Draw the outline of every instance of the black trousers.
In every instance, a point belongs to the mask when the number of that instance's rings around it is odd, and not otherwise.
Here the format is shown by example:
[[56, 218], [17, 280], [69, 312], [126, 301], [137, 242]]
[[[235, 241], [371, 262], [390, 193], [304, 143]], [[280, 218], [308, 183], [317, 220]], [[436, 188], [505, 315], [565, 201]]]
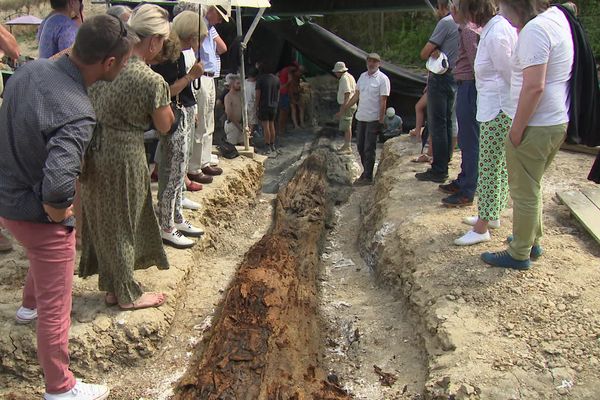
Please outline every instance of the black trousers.
[[361, 161], [364, 170], [363, 174], [365, 178], [372, 179], [376, 155], [376, 147], [380, 126], [379, 121], [363, 122], [365, 121], [357, 121], [356, 131], [357, 137], [357, 146]]

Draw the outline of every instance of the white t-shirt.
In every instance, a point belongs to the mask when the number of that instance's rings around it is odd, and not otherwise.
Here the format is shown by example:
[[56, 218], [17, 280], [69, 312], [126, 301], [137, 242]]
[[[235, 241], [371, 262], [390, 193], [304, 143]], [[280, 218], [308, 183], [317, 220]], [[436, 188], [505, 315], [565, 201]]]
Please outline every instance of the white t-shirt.
[[356, 82], [353, 76], [349, 72], [345, 72], [339, 80], [337, 99], [339, 105], [343, 105], [344, 103], [346, 93], [350, 93], [349, 98], [352, 98], [355, 93], [356, 89]]
[[474, 65], [477, 93], [477, 121], [482, 122], [492, 121], [501, 111], [506, 111], [510, 99], [511, 77], [511, 59], [517, 40], [517, 32], [504, 17], [497, 15], [490, 20], [484, 27], [481, 34]]
[[360, 94], [356, 117], [357, 121], [368, 122], [378, 121], [380, 117], [381, 96], [390, 96], [390, 83], [389, 79], [384, 73], [378, 70], [372, 75], [369, 75], [368, 71], [361, 74], [357, 83], [357, 89]]
[[571, 31], [568, 21], [562, 12], [557, 7], [550, 7], [549, 9], [529, 22], [520, 32], [512, 62], [511, 99], [506, 113], [514, 119], [523, 82], [523, 70], [532, 66], [547, 64], [547, 71], [544, 91], [539, 104], [528, 124], [530, 126], [552, 126], [567, 123], [569, 119], [569, 82], [571, 78], [574, 55], [574, 49]]

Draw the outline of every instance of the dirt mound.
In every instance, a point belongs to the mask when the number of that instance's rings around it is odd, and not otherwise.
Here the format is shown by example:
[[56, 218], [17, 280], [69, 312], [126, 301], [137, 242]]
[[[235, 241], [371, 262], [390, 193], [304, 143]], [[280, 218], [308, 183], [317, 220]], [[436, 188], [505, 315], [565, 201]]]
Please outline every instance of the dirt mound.
[[[214, 247], [220, 232], [225, 231], [255, 198], [260, 187], [263, 170], [262, 164], [244, 157], [233, 160], [222, 160], [221, 164], [226, 172], [200, 192], [185, 194], [189, 198], [202, 204], [203, 208], [198, 212], [186, 212], [186, 216], [196, 225], [205, 227], [206, 237], [191, 250], [183, 251], [170, 248], [165, 249], [172, 267], [166, 271], [159, 271], [155, 268], [136, 272], [136, 277], [147, 290], [166, 291], [168, 298], [167, 304], [157, 309], [148, 309], [131, 312], [105, 306], [103, 294], [97, 291], [97, 277], [74, 280], [72, 322], [70, 337], [71, 368], [78, 377], [103, 379], [106, 373], [118, 366], [129, 365], [139, 365], [142, 360], [149, 358], [160, 349], [172, 326], [187, 276], [205, 267], [196, 262], [194, 255]], [[0, 399], [6, 389], [26, 386], [34, 392], [40, 390], [41, 374], [36, 355], [35, 325], [18, 325], [14, 323], [14, 313], [19, 305], [23, 283], [27, 272], [28, 262], [23, 250], [19, 245], [14, 251], [6, 254], [0, 254]]]
[[263, 399], [349, 399], [348, 395], [335, 384], [327, 382], [325, 373], [320, 367], [320, 332], [318, 314], [317, 280], [320, 250], [333, 199], [328, 180], [328, 166], [332, 162], [327, 150], [319, 150], [305, 160], [294, 178], [278, 196], [273, 229], [248, 252], [227, 294], [218, 319], [209, 341], [198, 350], [202, 352], [201, 359], [193, 365], [179, 385], [175, 399], [209, 399], [232, 398]]
[[[362, 253], [382, 283], [406, 298], [420, 320], [417, 330], [424, 340], [429, 358], [429, 374], [426, 385], [426, 398], [446, 399], [452, 396], [457, 399], [554, 399], [566, 394], [573, 399], [597, 399], [600, 392], [600, 380], [597, 373], [600, 356], [600, 317], [591, 310], [600, 308], [600, 270], [598, 264], [599, 248], [570, 217], [567, 210], [555, 200], [555, 191], [582, 188], [592, 184], [584, 180], [593, 160], [593, 156], [560, 152], [544, 180], [544, 211], [546, 234], [542, 243], [547, 253], [526, 272], [507, 271], [486, 266], [479, 257], [482, 252], [504, 250], [512, 227], [511, 209], [502, 214], [502, 228], [492, 231], [493, 241], [470, 247], [454, 246], [452, 241], [470, 229], [460, 220], [477, 212], [476, 208], [450, 209], [441, 207], [440, 201], [443, 196], [435, 184], [415, 181], [414, 173], [423, 170], [408, 161], [418, 148], [404, 139], [394, 139], [385, 144], [372, 196], [363, 206]], [[454, 153], [451, 175], [457, 173], [460, 154]]]

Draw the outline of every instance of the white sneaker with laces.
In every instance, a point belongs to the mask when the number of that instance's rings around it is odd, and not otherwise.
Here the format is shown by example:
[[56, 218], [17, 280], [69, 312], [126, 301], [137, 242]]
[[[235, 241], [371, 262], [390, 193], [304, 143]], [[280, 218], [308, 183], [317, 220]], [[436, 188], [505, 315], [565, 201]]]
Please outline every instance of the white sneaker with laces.
[[185, 209], [194, 210], [198, 210], [202, 207], [201, 206], [200, 204], [189, 199], [184, 197], [182, 201], [182, 207]]
[[161, 229], [161, 235], [163, 243], [169, 245], [178, 249], [185, 249], [193, 247], [195, 244], [195, 242], [189, 239], [182, 235], [183, 234], [176, 229], [172, 229], [174, 230], [170, 232], [167, 232]]
[[211, 165], [216, 166], [219, 164], [219, 159], [217, 155], [215, 154], [211, 154], [211, 158], [210, 163]]
[[189, 221], [185, 220], [180, 223], [175, 223], [175, 228], [185, 236], [198, 237], [202, 236], [205, 232], [201, 229], [196, 227], [194, 227]]
[[455, 240], [453, 244], [460, 246], [465, 246], [472, 245], [483, 242], [490, 241], [491, 239], [489, 230], [482, 234], [480, 234], [472, 230], [468, 232], [460, 238]]
[[102, 400], [107, 399], [110, 392], [110, 390], [107, 385], [94, 384], [90, 384], [77, 380], [75, 386], [69, 391], [59, 394], [54, 394], [44, 393], [44, 400], [62, 400], [66, 399], [73, 400]]
[[[478, 216], [472, 216], [470, 217], [466, 217], [463, 219], [463, 223], [474, 227], [478, 220]], [[489, 221], [488, 222], [488, 227], [492, 229], [496, 229], [500, 228], [500, 220], [491, 220]]]
[[17, 310], [15, 318], [17, 323], [20, 324], [26, 324], [30, 323], [36, 319], [37, 319], [37, 310], [35, 309], [30, 309], [22, 306]]

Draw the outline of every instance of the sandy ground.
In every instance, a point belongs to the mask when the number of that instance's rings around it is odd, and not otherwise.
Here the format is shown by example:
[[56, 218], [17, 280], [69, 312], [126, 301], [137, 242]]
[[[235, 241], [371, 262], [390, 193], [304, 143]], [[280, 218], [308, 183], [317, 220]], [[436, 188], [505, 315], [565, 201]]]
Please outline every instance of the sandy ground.
[[[505, 211], [502, 227], [493, 232], [493, 241], [470, 247], [456, 247], [451, 242], [469, 228], [460, 222], [463, 217], [476, 214], [476, 208], [448, 209], [440, 206], [442, 195], [435, 184], [415, 181], [414, 173], [425, 169], [408, 161], [416, 151], [415, 145], [404, 139], [396, 139], [386, 143], [372, 195], [362, 206], [363, 221], [361, 237], [361, 252], [382, 284], [408, 301], [419, 322], [416, 327], [425, 344], [429, 372], [425, 386], [426, 397], [445, 399], [451, 395], [457, 398], [506, 399], [553, 399], [563, 396], [574, 399], [597, 399], [600, 393], [600, 377], [597, 372], [600, 354], [600, 319], [598, 315], [600, 287], [600, 248], [570, 216], [566, 206], [559, 204], [555, 195], [556, 191], [595, 186], [585, 178], [594, 160], [590, 155], [560, 152], [544, 179], [545, 255], [527, 272], [506, 271], [489, 267], [479, 260], [480, 252], [506, 249], [505, 239], [511, 232], [511, 209]], [[456, 174], [460, 159], [456, 153], [451, 169]]]
[[[257, 161], [240, 157], [234, 160], [221, 160], [225, 173], [200, 192], [188, 194], [190, 198], [202, 204], [203, 208], [199, 211], [185, 213], [192, 223], [203, 226], [207, 233], [192, 250], [166, 249], [172, 269], [160, 272], [155, 268], [136, 272], [136, 277], [146, 290], [159, 290], [168, 293], [168, 302], [160, 308], [131, 312], [105, 307], [102, 294], [97, 292], [96, 278], [75, 279], [70, 344], [73, 371], [79, 376], [94, 380], [108, 381], [106, 374], [121, 366], [139, 365], [140, 360], [151, 357], [160, 351], [166, 351], [164, 345], [178, 310], [186, 307], [187, 292], [185, 288], [189, 277], [200, 277], [203, 288], [201, 298], [211, 298], [203, 310], [209, 312], [217, 304], [220, 291], [224, 290], [230, 277], [224, 265], [235, 271], [236, 262], [230, 258], [244, 253], [243, 241], [239, 241], [236, 220], [243, 213], [247, 219], [244, 237], [250, 240], [266, 218], [259, 219], [249, 218], [259, 206], [269, 202], [256, 198], [262, 175], [263, 165]], [[0, 397], [11, 391], [33, 393], [40, 391], [41, 376], [35, 357], [35, 325], [19, 326], [14, 323], [14, 313], [20, 303], [21, 290], [28, 264], [22, 248], [17, 246], [13, 252], [0, 255], [0, 331]], [[216, 248], [223, 252], [211, 258], [204, 258], [206, 254], [213, 254]], [[201, 323], [205, 316], [199, 321], [194, 320], [193, 326]]]

